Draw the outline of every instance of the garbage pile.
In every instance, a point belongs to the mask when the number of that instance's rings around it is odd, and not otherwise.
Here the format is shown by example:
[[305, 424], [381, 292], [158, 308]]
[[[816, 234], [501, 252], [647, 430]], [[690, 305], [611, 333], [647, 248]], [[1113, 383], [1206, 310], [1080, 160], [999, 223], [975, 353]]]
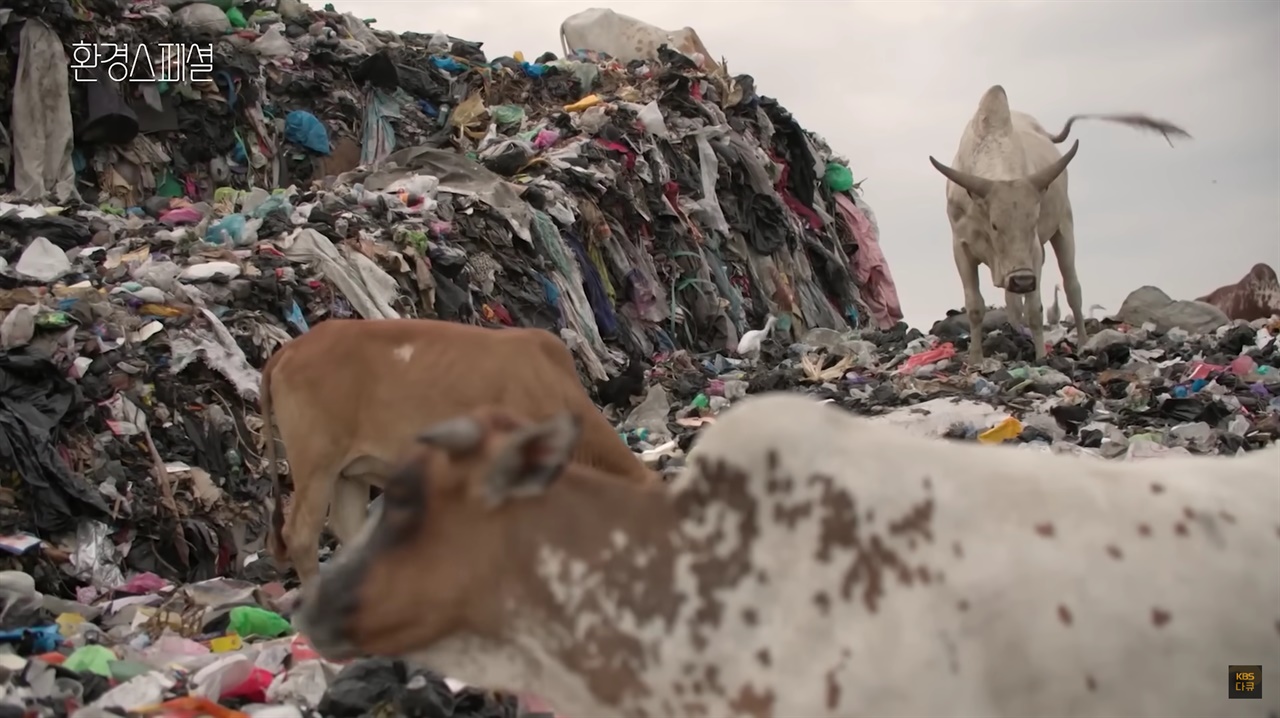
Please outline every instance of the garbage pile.
[[0, 593], [6, 605], [0, 640], [10, 651], [0, 653], [6, 681], [0, 689], [0, 711], [5, 715], [73, 715], [88, 718], [144, 713], [148, 715], [281, 718], [300, 718], [308, 708], [321, 715], [354, 718], [372, 715], [503, 718], [518, 716], [523, 707], [517, 698], [470, 687], [400, 661], [364, 658], [340, 666], [323, 661], [282, 615], [266, 607], [279, 597], [283, 587], [220, 578], [178, 587], [151, 573], [136, 574], [114, 590], [111, 600], [89, 605], [37, 594], [27, 574], [0, 571]]
[[655, 370], [658, 381], [622, 425], [630, 442], [656, 464], [676, 466], [701, 429], [739, 397], [763, 391], [796, 391], [933, 436], [1104, 458], [1140, 459], [1173, 454], [1232, 454], [1258, 448], [1280, 439], [1280, 319], [1246, 321], [1208, 320], [1204, 306], [1172, 307], [1152, 300], [1151, 286], [1133, 292], [1116, 317], [1086, 320], [1089, 337], [1082, 347], [1065, 325], [1046, 328], [1047, 359], [1037, 364], [1029, 332], [1012, 326], [1002, 309], [989, 309], [984, 321], [986, 359], [977, 367], [966, 364], [969, 334], [967, 317], [958, 310], [936, 323], [928, 335], [900, 323], [889, 332], [812, 329], [796, 342], [766, 343], [761, 358], [753, 362], [720, 355], [702, 361], [683, 356]]
[[[773, 337], [893, 327], [902, 316], [871, 208], [860, 198], [850, 165], [744, 76], [707, 75], [681, 54], [665, 51], [661, 61], [624, 65], [596, 55], [488, 58], [479, 43], [449, 36], [381, 33], [359, 18], [290, 1], [10, 0], [0, 12], [0, 193], [0, 467], [0, 568], [5, 568], [0, 715], [25, 702], [28, 715], [57, 715], [96, 699], [128, 709], [173, 698], [163, 715], [239, 715], [203, 704], [288, 700], [330, 715], [508, 715], [511, 700], [433, 691], [455, 706], [437, 711], [410, 694], [440, 677], [409, 677], [403, 665], [360, 668], [399, 674], [398, 689], [357, 671], [350, 685], [374, 694], [367, 702], [332, 698], [343, 677], [279, 635], [283, 624], [245, 628], [256, 610], [275, 611], [278, 575], [260, 555], [267, 493], [256, 400], [261, 366], [279, 346], [331, 317], [428, 317], [492, 326], [538, 326], [557, 332], [575, 352], [586, 384], [595, 387], [639, 356], [652, 363], [731, 351], [745, 332], [768, 323]], [[275, 642], [254, 644], [245, 630]]]

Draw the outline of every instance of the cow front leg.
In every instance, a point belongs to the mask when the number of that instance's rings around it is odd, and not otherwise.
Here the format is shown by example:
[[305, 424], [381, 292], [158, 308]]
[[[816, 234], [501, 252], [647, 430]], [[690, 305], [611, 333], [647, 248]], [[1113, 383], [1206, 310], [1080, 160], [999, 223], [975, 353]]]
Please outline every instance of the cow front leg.
[[1021, 329], [1028, 326], [1025, 307], [1024, 296], [1005, 290], [1005, 299], [1006, 315], [1011, 325], [1016, 329]]
[[1082, 348], [1088, 339], [1083, 308], [1081, 288], [1075, 264], [1075, 246], [1073, 221], [1069, 219], [1063, 222], [1050, 240], [1056, 256], [1063, 282], [1063, 289], [1074, 318], [1077, 335], [1076, 345]]
[[969, 360], [971, 364], [981, 363], [983, 357], [983, 332], [982, 325], [985, 314], [985, 302], [981, 294], [978, 271], [978, 263], [967, 253], [958, 237], [953, 237], [953, 254], [963, 287], [964, 292], [966, 312], [969, 323], [970, 335]]
[[1036, 360], [1042, 360], [1046, 354], [1044, 334], [1043, 312], [1040, 287], [1037, 285], [1037, 289], [1024, 297], [1026, 319], [1034, 346]]
[[368, 506], [370, 499], [370, 485], [364, 481], [343, 476], [336, 483], [333, 496], [329, 509], [329, 525], [341, 545], [339, 550], [343, 550], [357, 538], [368, 519]]

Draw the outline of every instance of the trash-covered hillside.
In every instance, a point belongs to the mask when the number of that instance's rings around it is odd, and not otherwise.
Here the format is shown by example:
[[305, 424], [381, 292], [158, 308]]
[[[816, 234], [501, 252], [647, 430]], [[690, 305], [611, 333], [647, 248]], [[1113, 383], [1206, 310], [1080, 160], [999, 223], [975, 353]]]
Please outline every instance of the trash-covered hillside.
[[292, 704], [330, 715], [363, 715], [381, 705], [403, 715], [508, 715], [512, 701], [481, 692], [445, 692], [435, 676], [414, 691], [403, 666], [362, 661], [343, 670], [315, 659], [275, 608], [286, 590], [270, 561], [259, 561], [267, 497], [257, 400], [259, 370], [273, 350], [330, 317], [431, 317], [489, 326], [534, 326], [553, 330], [573, 348], [588, 386], [620, 372], [630, 355], [659, 366], [680, 366], [731, 353], [745, 333], [774, 316], [773, 340], [797, 339], [807, 332], [892, 328], [902, 317], [872, 210], [858, 194], [851, 165], [755, 87], [750, 76], [709, 76], [680, 54], [624, 66], [601, 57], [528, 57], [461, 38], [380, 32], [349, 14], [282, 1], [18, 0], [1, 8], [0, 156], [0, 393], [0, 532], [10, 573], [1, 574], [0, 659], [13, 673], [0, 691], [4, 706], [33, 701], [30, 715], [62, 715], [79, 703], [128, 709], [172, 699], [163, 715], [218, 714], [254, 702]]
[[[267, 495], [257, 399], [259, 371], [272, 351], [330, 317], [432, 317], [489, 326], [536, 326], [558, 333], [576, 353], [582, 374], [632, 446], [656, 466], [675, 470], [700, 429], [747, 392], [798, 390], [942, 437], [1131, 460], [1170, 453], [1235, 453], [1268, 443], [1280, 432], [1276, 324], [1237, 325], [1145, 290], [1114, 317], [1089, 322], [1093, 336], [1084, 347], [1056, 328], [1048, 361], [1034, 366], [1029, 337], [990, 312], [984, 366], [961, 364], [969, 333], [962, 314], [946, 318], [926, 333], [905, 326], [873, 212], [856, 189], [856, 169], [756, 88], [749, 75], [709, 76], [680, 54], [623, 66], [602, 57], [525, 56], [453, 36], [384, 33], [350, 15], [281, 1], [18, 0], [1, 9], [0, 158], [5, 177], [0, 210], [0, 542], [5, 551], [0, 580], [0, 715], [25, 702], [28, 715], [116, 715], [157, 703], [165, 716], [510, 716], [539, 704], [453, 683], [388, 660], [334, 665], [318, 658], [286, 618], [294, 583], [260, 557]], [[631, 356], [651, 366], [640, 383], [615, 392], [596, 388]], [[768, 326], [768, 337], [753, 351], [739, 352], [743, 334]]]

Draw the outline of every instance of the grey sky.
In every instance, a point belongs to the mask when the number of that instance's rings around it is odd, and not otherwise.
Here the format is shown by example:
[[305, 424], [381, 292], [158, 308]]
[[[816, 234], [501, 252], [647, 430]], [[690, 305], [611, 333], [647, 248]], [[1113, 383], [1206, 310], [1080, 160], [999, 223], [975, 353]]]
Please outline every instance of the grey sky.
[[[806, 128], [825, 137], [836, 152], [847, 157], [879, 219], [882, 240], [909, 323], [925, 327], [964, 299], [951, 256], [942, 177], [926, 161], [930, 154], [949, 164], [982, 91], [1002, 83], [1014, 108], [1033, 114], [1053, 133], [1074, 112], [1140, 111], [1181, 124], [1195, 137], [1172, 148], [1159, 136], [1089, 121], [1072, 128], [1082, 147], [1070, 170], [1077, 235], [1077, 260], [1086, 307], [1097, 302], [1114, 312], [1128, 292], [1143, 284], [1157, 284], [1175, 298], [1193, 298], [1237, 279], [1262, 260], [1280, 268], [1280, 4], [1266, 0], [1170, 1], [887, 2], [700, 0], [642, 2], [474, 0], [463, 3], [424, 3], [417, 0], [336, 0], [337, 9], [372, 19], [384, 30], [440, 31], [482, 42], [490, 59], [522, 49], [530, 59], [548, 49], [560, 53], [558, 30], [562, 19], [586, 7], [604, 6], [670, 29], [693, 25], [713, 55], [726, 57], [731, 72], [754, 75], [760, 93], [777, 98]], [[1046, 263], [1045, 306], [1060, 279], [1052, 259]], [[983, 293], [989, 303], [1003, 303], [983, 270]]]

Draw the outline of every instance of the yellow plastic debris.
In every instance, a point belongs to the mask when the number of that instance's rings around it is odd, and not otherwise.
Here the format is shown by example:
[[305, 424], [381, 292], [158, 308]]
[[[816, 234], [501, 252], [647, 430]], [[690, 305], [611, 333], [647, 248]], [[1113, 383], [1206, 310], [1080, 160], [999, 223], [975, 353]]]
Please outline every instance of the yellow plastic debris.
[[1021, 433], [1023, 429], [1022, 423], [1014, 417], [1007, 417], [997, 425], [979, 434], [977, 438], [979, 442], [986, 444], [997, 444], [1018, 437]]
[[513, 59], [517, 62], [524, 62], [525, 60], [524, 56], [522, 51], [517, 51], [512, 55]]
[[67, 635], [71, 632], [69, 629], [84, 623], [85, 619], [82, 615], [75, 613], [63, 613], [57, 616], [56, 621], [60, 628], [63, 635]]
[[243, 645], [241, 637], [236, 634], [229, 634], [209, 640], [209, 649], [214, 653], [219, 653], [236, 651], [241, 649]]
[[601, 97], [595, 94], [592, 94], [585, 97], [576, 102], [563, 107], [564, 111], [569, 112], [580, 112], [601, 103], [603, 101]]

